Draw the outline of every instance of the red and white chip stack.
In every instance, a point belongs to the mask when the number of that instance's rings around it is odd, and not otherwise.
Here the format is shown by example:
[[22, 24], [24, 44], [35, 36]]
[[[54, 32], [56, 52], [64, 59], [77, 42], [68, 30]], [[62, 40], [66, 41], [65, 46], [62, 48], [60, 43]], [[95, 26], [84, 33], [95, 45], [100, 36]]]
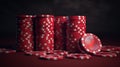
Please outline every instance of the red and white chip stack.
[[65, 47], [66, 43], [66, 26], [67, 20], [67, 16], [56, 16], [55, 19], [54, 28], [55, 26], [54, 30], [55, 34], [54, 35], [54, 40], [55, 44], [54, 45], [54, 49], [59, 50], [64, 50], [66, 46]]
[[55, 50], [54, 49], [54, 16], [52, 15], [37, 15], [36, 22], [36, 50], [41, 51], [46, 51], [47, 52]]
[[76, 45], [79, 45], [79, 39], [83, 36], [86, 31], [86, 16], [69, 16], [69, 22], [67, 24], [67, 32], [66, 30], [67, 35], [67, 39], [66, 50], [70, 52], [79, 52], [78, 46]]
[[20, 51], [32, 51], [34, 48], [34, 42], [33, 29], [33, 18], [35, 18], [35, 16], [31, 15], [21, 15], [17, 16], [17, 28], [18, 26], [17, 31], [17, 42], [18, 46], [17, 44], [17, 50]]

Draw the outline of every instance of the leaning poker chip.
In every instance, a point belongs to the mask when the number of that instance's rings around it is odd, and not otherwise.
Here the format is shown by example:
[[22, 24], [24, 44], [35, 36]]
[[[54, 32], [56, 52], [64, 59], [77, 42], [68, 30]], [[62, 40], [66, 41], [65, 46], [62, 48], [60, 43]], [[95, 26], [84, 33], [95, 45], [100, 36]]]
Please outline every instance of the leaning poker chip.
[[102, 45], [100, 39], [95, 35], [91, 33], [87, 33], [83, 35], [80, 42], [81, 42], [80, 47], [81, 45], [83, 49], [88, 52], [91, 53], [95, 54], [96, 53], [101, 51]]
[[41, 55], [40, 57], [41, 59], [52, 60], [62, 60], [63, 58], [63, 56], [55, 54], [49, 54], [47, 55]]
[[79, 53], [72, 53], [70, 55], [69, 53], [66, 57], [68, 58], [75, 59], [90, 59], [91, 57], [91, 55]]
[[117, 54], [112, 52], [99, 52], [95, 54], [96, 56], [107, 57], [117, 57]]

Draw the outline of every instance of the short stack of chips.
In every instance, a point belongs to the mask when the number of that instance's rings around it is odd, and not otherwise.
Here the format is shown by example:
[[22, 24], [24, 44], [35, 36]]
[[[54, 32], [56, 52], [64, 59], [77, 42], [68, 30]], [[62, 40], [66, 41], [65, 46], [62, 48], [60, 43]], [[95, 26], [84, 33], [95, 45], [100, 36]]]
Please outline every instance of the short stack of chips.
[[65, 16], [56, 16], [55, 19], [54, 28], [55, 26], [54, 30], [55, 34], [54, 35], [54, 43], [55, 41], [54, 45], [56, 50], [64, 50], [65, 49], [66, 41], [66, 29], [67, 17]]
[[17, 31], [17, 43], [18, 51], [32, 51], [34, 48], [34, 42], [33, 29], [33, 18], [35, 18], [35, 16], [31, 15], [20, 15], [18, 16], [17, 17], [17, 28], [18, 26]]

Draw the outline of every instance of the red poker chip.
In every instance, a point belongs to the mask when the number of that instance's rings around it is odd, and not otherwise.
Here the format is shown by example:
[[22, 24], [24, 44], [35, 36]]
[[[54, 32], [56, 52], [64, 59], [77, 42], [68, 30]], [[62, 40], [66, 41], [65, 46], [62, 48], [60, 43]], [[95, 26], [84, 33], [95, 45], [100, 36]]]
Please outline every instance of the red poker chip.
[[37, 15], [37, 17], [55, 17], [52, 15], [47, 14], [43, 14], [41, 15]]
[[4, 52], [6, 49], [4, 48], [0, 48], [0, 53]]
[[0, 49], [0, 53], [4, 53], [7, 54], [12, 53], [16, 53], [16, 50], [9, 49], [1, 48]]
[[120, 47], [115, 47], [113, 51], [113, 52], [118, 53], [120, 53]]
[[63, 55], [61, 56], [65, 56], [69, 53], [67, 51], [61, 50], [55, 50], [54, 49], [53, 54]]
[[90, 53], [92, 53], [96, 54], [96, 53], [101, 51], [102, 45], [100, 39], [95, 35], [91, 33], [87, 33], [83, 35], [80, 42], [81, 42], [80, 47], [82, 46], [82, 48], [86, 51]]
[[102, 51], [111, 51], [115, 50], [115, 47], [113, 46], [103, 46], [101, 50]]
[[41, 59], [52, 60], [62, 60], [63, 58], [63, 56], [55, 54], [49, 54], [47, 55], [41, 55], [40, 57]]
[[42, 54], [42, 56], [46, 55], [46, 52], [44, 51], [28, 51], [30, 52], [25, 52], [26, 55], [30, 55], [37, 56], [41, 56]]
[[33, 15], [20, 15], [17, 17], [28, 17], [33, 18], [37, 16]]
[[76, 19], [81, 20], [82, 19], [86, 19], [86, 16], [71, 16], [68, 18], [72, 19]]
[[91, 55], [79, 53], [72, 53], [70, 55], [69, 53], [66, 57], [68, 58], [77, 59], [90, 59], [91, 57]]
[[101, 50], [107, 52], [120, 53], [120, 47], [116, 46], [112, 46], [108, 45], [110, 46], [103, 46]]
[[116, 57], [118, 55], [116, 53], [110, 52], [99, 52], [95, 54], [96, 56], [107, 57]]

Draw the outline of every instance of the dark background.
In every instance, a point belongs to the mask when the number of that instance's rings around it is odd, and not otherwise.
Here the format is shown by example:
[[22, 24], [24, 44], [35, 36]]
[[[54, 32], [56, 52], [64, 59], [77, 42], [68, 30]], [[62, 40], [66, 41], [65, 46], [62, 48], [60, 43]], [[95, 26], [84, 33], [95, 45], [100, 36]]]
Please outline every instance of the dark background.
[[[119, 8], [120, 4], [119, 0], [14, 0], [0, 0], [0, 47], [6, 47], [15, 48], [16, 34], [16, 16], [22, 14], [30, 14], [35, 15], [45, 13], [43, 14], [49, 13], [47, 14], [62, 15], [86, 15], [87, 17], [87, 32], [90, 32], [95, 34], [100, 37], [102, 41], [105, 40], [102, 43], [106, 44], [106, 41], [108, 45], [119, 45], [120, 47], [120, 38], [119, 40], [120, 34], [120, 21], [119, 23], [120, 17], [120, 12]], [[59, 61], [52, 61], [40, 60], [34, 56], [25, 56], [24, 53], [18, 53], [20, 52], [13, 54], [1, 54], [0, 57], [0, 66], [3, 67], [44, 67], [58, 67], [56, 66], [63, 67], [67, 67], [65, 66], [72, 67], [95, 67], [120, 67], [120, 56], [119, 54], [117, 58], [111, 58], [97, 57], [93, 57], [89, 60], [78, 60], [66, 59]]]
[[10, 0], [1, 0], [0, 3], [0, 38], [15, 38], [16, 36], [16, 15], [25, 14], [30, 14], [34, 15], [39, 14], [45, 13], [43, 14], [49, 13], [47, 14], [62, 15], [86, 15], [87, 17], [87, 32], [89, 32], [93, 33], [97, 35], [101, 38], [110, 38], [119, 39], [120, 35], [120, 30], [119, 32], [120, 27], [120, 23], [119, 21], [120, 17], [119, 17], [120, 12], [119, 7], [119, 0], [14, 0], [16, 1]]

